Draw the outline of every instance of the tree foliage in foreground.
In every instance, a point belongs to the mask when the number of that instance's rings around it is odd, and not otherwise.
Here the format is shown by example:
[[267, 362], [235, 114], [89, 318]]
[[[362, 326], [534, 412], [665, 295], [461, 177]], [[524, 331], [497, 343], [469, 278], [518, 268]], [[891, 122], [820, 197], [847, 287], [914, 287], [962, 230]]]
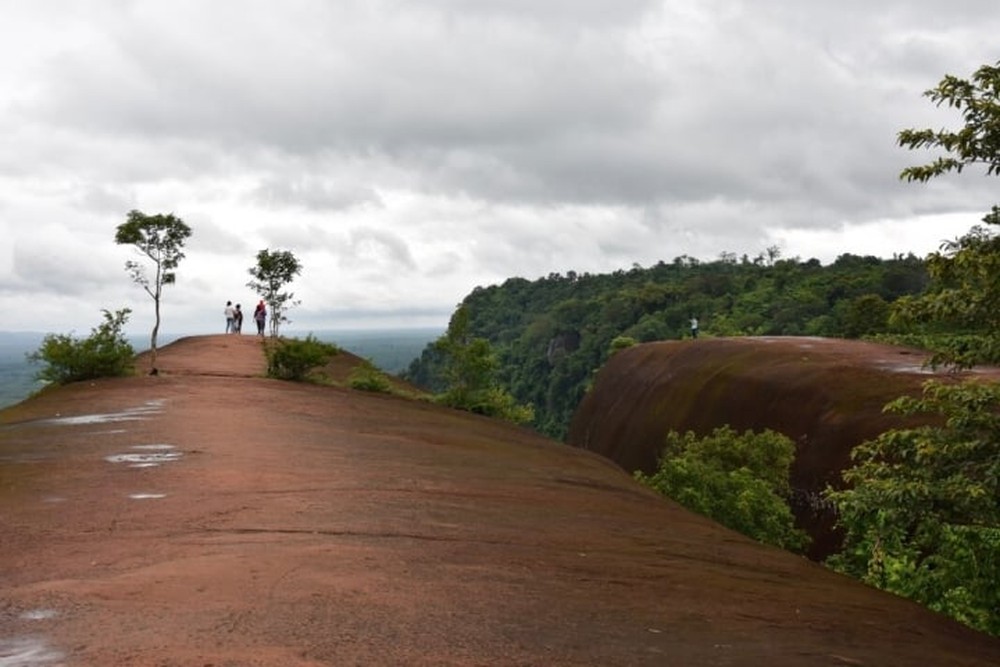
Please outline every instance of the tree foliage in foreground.
[[125, 376], [132, 372], [135, 353], [131, 345], [124, 336], [123, 328], [131, 311], [126, 308], [112, 313], [103, 309], [104, 322], [93, 328], [88, 338], [78, 339], [66, 334], [48, 334], [43, 340], [38, 350], [28, 355], [29, 361], [46, 364], [38, 373], [38, 379], [58, 384], [107, 377]]
[[906, 329], [920, 332], [929, 340], [924, 344], [932, 349], [931, 364], [967, 368], [980, 364], [1000, 364], [1000, 233], [1000, 207], [994, 206], [990, 214], [983, 218], [984, 226], [974, 226], [968, 233], [957, 239], [943, 244], [939, 252], [932, 253], [927, 259], [927, 268], [932, 281], [929, 290], [923, 294], [903, 297], [894, 306], [892, 319]]
[[803, 551], [810, 540], [804, 532], [794, 527], [794, 518], [786, 499], [790, 494], [789, 471], [795, 450], [794, 443], [784, 435], [768, 430], [758, 433], [749, 430], [741, 434], [724, 425], [703, 438], [691, 432], [684, 433], [670, 432], [657, 470], [651, 475], [635, 472], [636, 479], [689, 509], [709, 517], [730, 528], [760, 541], [795, 551]]
[[827, 493], [838, 509], [839, 522], [845, 533], [844, 550], [830, 561], [834, 567], [875, 586], [912, 599], [981, 630], [1000, 635], [1000, 423], [1000, 384], [975, 382], [951, 384], [929, 382], [920, 397], [903, 397], [886, 406], [889, 411], [905, 415], [929, 414], [941, 417], [941, 425], [890, 431], [855, 448], [852, 454], [854, 466], [842, 475], [849, 488]]
[[[1000, 634], [1000, 462], [1000, 384], [984, 382], [945, 383], [926, 383], [921, 398], [905, 397], [889, 404], [887, 410], [905, 415], [926, 415], [937, 421], [919, 428], [891, 430], [853, 450], [854, 466], [842, 473], [847, 489], [827, 492], [838, 512], [845, 538], [843, 552], [830, 560], [834, 566], [876, 586], [906, 596], [983, 631]], [[925, 294], [898, 300], [893, 319], [922, 327], [921, 333], [937, 340], [932, 361], [960, 368], [1000, 358], [1000, 239], [984, 227], [976, 227], [927, 259], [932, 284]], [[950, 75], [925, 94], [937, 103], [961, 111], [965, 125], [957, 131], [905, 130], [899, 134], [899, 144], [908, 148], [939, 148], [947, 153], [927, 164], [906, 169], [900, 175], [905, 180], [922, 182], [972, 164], [985, 164], [988, 175], [1000, 174], [1000, 68], [985, 66], [966, 81]], [[995, 206], [983, 221], [996, 227], [1000, 221], [1000, 210]]]
[[294, 293], [282, 291], [302, 270], [301, 264], [291, 251], [262, 249], [257, 253], [255, 265], [247, 270], [253, 279], [246, 284], [261, 296], [268, 306], [270, 315], [270, 335], [274, 337], [278, 336], [281, 324], [288, 322], [287, 310], [298, 303], [293, 301]]
[[960, 112], [964, 124], [958, 130], [908, 129], [899, 132], [898, 145], [910, 149], [941, 149], [945, 154], [926, 164], [908, 167], [902, 171], [901, 178], [908, 181], [923, 182], [952, 171], [960, 174], [967, 165], [985, 165], [987, 175], [1000, 175], [1000, 61], [995, 65], [983, 65], [967, 79], [947, 74], [935, 88], [925, 91], [923, 95], [939, 106], [946, 106]]
[[[923, 327], [923, 333], [939, 334], [932, 362], [967, 368], [976, 363], [1000, 363], [1000, 236], [1000, 208], [995, 205], [983, 219], [985, 226], [975, 226], [966, 235], [943, 245], [939, 252], [930, 255], [926, 263], [933, 283], [926, 294], [902, 299], [895, 308], [894, 317], [897, 322]], [[936, 104], [958, 111], [963, 121], [959, 129], [904, 129], [898, 135], [898, 145], [910, 149], [929, 149], [944, 152], [929, 163], [908, 167], [899, 176], [906, 181], [924, 182], [950, 172], [960, 173], [969, 165], [985, 166], [986, 175], [1000, 175], [1000, 68], [1000, 63], [981, 67], [966, 79], [947, 74], [936, 87], [923, 93]]]

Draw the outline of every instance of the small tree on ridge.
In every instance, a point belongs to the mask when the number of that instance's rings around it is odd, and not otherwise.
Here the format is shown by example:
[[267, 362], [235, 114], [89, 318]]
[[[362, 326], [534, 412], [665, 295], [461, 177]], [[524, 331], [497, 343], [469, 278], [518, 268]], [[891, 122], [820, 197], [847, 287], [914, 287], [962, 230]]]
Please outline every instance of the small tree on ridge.
[[185, 241], [192, 235], [192, 230], [179, 218], [171, 214], [146, 215], [137, 210], [133, 210], [128, 213], [126, 222], [118, 226], [115, 235], [115, 243], [123, 245], [131, 245], [141, 254], [153, 261], [154, 273], [152, 277], [148, 276], [143, 265], [133, 260], [126, 261], [125, 267], [134, 282], [142, 287], [154, 301], [155, 321], [151, 335], [151, 371], [155, 373], [157, 354], [157, 336], [161, 321], [160, 309], [163, 286], [176, 282], [174, 270], [185, 255], [182, 251]]
[[256, 254], [257, 264], [248, 270], [253, 279], [246, 284], [262, 297], [269, 307], [271, 336], [277, 337], [281, 323], [289, 321], [285, 313], [291, 307], [300, 303], [293, 301], [294, 293], [281, 291], [302, 271], [301, 264], [291, 251], [262, 249]]

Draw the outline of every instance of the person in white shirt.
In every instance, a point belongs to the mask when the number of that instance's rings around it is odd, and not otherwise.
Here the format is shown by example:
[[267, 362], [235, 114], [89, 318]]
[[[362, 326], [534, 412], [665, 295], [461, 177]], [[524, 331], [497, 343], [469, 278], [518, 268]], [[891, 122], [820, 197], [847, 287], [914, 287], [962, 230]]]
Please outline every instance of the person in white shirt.
[[235, 331], [234, 327], [235, 311], [230, 300], [227, 303], [224, 311], [226, 320], [226, 328], [225, 332], [228, 334]]

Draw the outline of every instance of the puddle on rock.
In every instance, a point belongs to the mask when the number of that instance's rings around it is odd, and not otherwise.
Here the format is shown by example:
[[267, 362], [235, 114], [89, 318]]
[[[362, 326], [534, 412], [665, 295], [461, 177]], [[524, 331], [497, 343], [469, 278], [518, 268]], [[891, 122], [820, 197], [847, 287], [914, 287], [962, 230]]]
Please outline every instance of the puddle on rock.
[[49, 425], [87, 425], [142, 420], [151, 415], [158, 414], [165, 402], [161, 399], [146, 402], [141, 406], [114, 413], [81, 415], [68, 417], [63, 417], [58, 414], [53, 418], [42, 420], [41, 423]]
[[24, 620], [46, 620], [54, 618], [59, 614], [55, 610], [47, 609], [38, 609], [34, 610], [31, 610], [21, 613], [19, 617]]
[[127, 496], [131, 499], [135, 500], [158, 499], [166, 498], [166, 494], [158, 493], [134, 493]]
[[0, 639], [0, 667], [30, 667], [63, 664], [64, 654], [50, 647], [43, 639], [32, 637], [22, 637], [11, 639]]
[[183, 456], [182, 452], [176, 451], [174, 445], [164, 444], [150, 444], [146, 445], [136, 445], [132, 447], [132, 452], [116, 454], [105, 457], [106, 461], [117, 464], [124, 463], [133, 468], [155, 467], [170, 462], [178, 460]]

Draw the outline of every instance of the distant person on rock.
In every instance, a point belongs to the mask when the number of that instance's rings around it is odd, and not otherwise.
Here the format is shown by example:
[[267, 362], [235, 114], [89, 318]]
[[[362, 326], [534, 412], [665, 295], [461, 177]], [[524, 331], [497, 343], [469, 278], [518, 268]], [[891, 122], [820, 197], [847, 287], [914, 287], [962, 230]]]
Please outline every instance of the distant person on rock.
[[264, 337], [264, 332], [267, 313], [265, 305], [263, 300], [260, 300], [255, 309], [253, 317], [257, 327], [257, 334]]
[[241, 334], [242, 325], [243, 319], [243, 314], [240, 304], [236, 304], [234, 311], [233, 329], [233, 333], [237, 334]]
[[690, 320], [690, 325], [691, 335], [693, 339], [697, 339], [699, 330], [699, 322], [696, 317], [692, 316]]
[[224, 311], [226, 320], [226, 328], [225, 332], [228, 334], [232, 332], [233, 330], [235, 315], [235, 309], [234, 309], [231, 301], [227, 301], [227, 303]]

